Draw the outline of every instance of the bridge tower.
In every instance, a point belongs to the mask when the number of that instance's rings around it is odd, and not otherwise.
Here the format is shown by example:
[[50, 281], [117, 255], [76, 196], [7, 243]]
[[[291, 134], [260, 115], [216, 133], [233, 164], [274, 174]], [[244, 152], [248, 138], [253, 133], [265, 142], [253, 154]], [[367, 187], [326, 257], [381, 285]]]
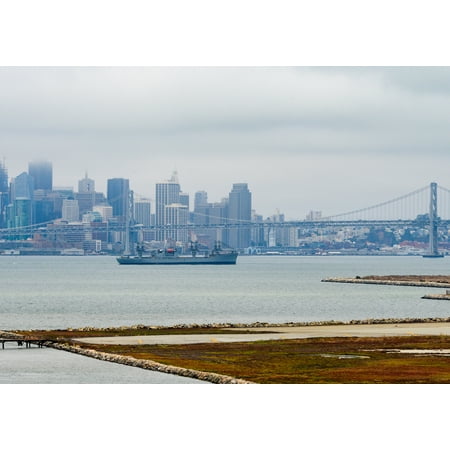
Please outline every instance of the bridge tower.
[[429, 254], [424, 256], [431, 257], [439, 257], [444, 256], [438, 252], [437, 230], [438, 226], [437, 201], [437, 183], [432, 182], [430, 185], [430, 195], [429, 218], [430, 222], [429, 227]]

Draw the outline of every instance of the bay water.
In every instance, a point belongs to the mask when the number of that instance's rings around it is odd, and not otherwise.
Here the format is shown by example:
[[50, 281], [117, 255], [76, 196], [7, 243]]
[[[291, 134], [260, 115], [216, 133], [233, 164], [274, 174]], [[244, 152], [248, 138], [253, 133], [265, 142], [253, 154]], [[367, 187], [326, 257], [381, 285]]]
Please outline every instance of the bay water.
[[[101, 327], [138, 325], [157, 325], [266, 322], [273, 323], [381, 318], [421, 318], [450, 316], [450, 302], [420, 299], [423, 294], [432, 292], [439, 293], [443, 290], [428, 288], [322, 283], [322, 278], [396, 274], [450, 274], [450, 258], [429, 259], [417, 257], [349, 256], [307, 257], [285, 256], [261, 256], [239, 257], [236, 266], [120, 266], [113, 257], [82, 257], [2, 256], [0, 260], [0, 330], [79, 328], [87, 326]], [[187, 382], [187, 379], [98, 361], [49, 349], [18, 349], [10, 346], [0, 353], [0, 382], [65, 383], [166, 383]], [[106, 364], [105, 374], [101, 376], [102, 364]], [[72, 370], [72, 364], [78, 365], [80, 370]], [[25, 373], [34, 374], [28, 379]]]

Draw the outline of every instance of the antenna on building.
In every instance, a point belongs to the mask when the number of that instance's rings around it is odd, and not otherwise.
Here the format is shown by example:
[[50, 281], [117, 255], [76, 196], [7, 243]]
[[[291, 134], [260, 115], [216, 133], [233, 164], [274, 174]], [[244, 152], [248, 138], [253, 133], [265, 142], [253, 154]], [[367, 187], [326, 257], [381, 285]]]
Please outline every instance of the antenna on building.
[[170, 180], [172, 182], [179, 184], [178, 173], [176, 169], [175, 169], [172, 174], [172, 176]]

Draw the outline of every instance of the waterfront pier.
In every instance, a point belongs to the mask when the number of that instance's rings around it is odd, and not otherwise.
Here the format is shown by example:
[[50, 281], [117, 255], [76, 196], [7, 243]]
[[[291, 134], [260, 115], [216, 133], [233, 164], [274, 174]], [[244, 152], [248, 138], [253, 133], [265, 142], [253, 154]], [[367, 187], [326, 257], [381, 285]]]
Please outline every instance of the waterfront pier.
[[15, 342], [19, 346], [23, 347], [24, 346], [27, 348], [31, 348], [32, 345], [36, 345], [39, 349], [43, 347], [47, 344], [55, 341], [53, 341], [46, 339], [25, 338], [17, 337], [1, 337], [0, 340], [2, 347], [2, 349], [5, 349], [5, 343], [11, 342]]

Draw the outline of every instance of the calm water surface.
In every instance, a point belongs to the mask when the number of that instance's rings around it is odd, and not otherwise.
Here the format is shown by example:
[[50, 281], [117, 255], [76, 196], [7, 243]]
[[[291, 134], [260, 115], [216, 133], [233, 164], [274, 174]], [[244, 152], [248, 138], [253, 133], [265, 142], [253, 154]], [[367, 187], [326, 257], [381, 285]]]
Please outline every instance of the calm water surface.
[[[119, 266], [113, 257], [76, 257], [2, 256], [0, 260], [0, 330], [43, 329], [94, 326], [99, 327], [144, 324], [153, 325], [170, 325], [182, 323], [265, 322], [299, 322], [303, 321], [364, 319], [369, 318], [450, 317], [450, 302], [426, 300], [419, 298], [425, 293], [443, 291], [424, 288], [321, 283], [324, 277], [378, 274], [450, 274], [450, 258], [428, 259], [415, 257], [240, 257], [237, 266]], [[73, 382], [175, 382], [181, 378], [167, 375], [153, 380], [143, 379], [153, 372], [111, 364], [48, 349], [20, 350], [10, 348], [0, 353], [0, 370], [7, 378], [0, 376], [0, 382], [19, 382], [25, 376], [24, 365], [36, 364], [28, 372], [33, 380], [27, 382], [67, 382], [75, 371], [70, 368], [73, 361], [83, 366]], [[45, 381], [50, 373], [56, 373], [56, 379]], [[111, 366], [122, 372], [111, 376]], [[125, 375], [124, 369], [140, 375]], [[56, 365], [56, 370], [44, 369]], [[101, 366], [106, 363], [104, 375]], [[91, 373], [89, 367], [92, 363], [94, 368]]]
[[422, 300], [421, 296], [431, 289], [421, 288], [320, 283], [323, 277], [377, 274], [450, 274], [450, 258], [432, 260], [414, 257], [240, 257], [237, 266], [119, 266], [113, 257], [0, 257], [0, 329], [60, 328], [90, 326], [114, 326], [140, 324], [169, 325], [181, 323], [244, 322], [264, 321], [272, 322], [363, 319], [368, 318], [449, 316], [450, 302]]
[[117, 364], [102, 361], [62, 351], [46, 348], [40, 349], [36, 347], [28, 348], [18, 348], [16, 344], [11, 344], [0, 350], [0, 384], [7, 384], [138, 384], [208, 384], [198, 380]]

